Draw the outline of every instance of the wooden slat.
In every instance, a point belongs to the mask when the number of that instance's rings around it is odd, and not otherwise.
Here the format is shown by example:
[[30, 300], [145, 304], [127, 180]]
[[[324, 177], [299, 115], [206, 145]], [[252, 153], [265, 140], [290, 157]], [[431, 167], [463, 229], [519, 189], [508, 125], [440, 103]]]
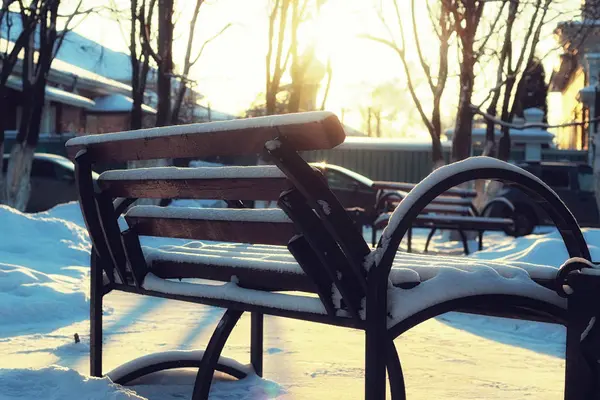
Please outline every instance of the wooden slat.
[[163, 158], [183, 158], [244, 155], [261, 153], [267, 141], [280, 137], [285, 137], [292, 147], [298, 151], [322, 149], [331, 149], [344, 141], [345, 135], [343, 127], [335, 115], [327, 112], [306, 113], [254, 118], [249, 121], [237, 120], [186, 125], [174, 127], [158, 128], [74, 138], [68, 141], [66, 145], [69, 157], [73, 159], [80, 149], [87, 148], [94, 162], [121, 162], [129, 160], [139, 160]]
[[189, 239], [263, 244], [285, 245], [295, 233], [293, 224], [289, 223], [234, 221], [208, 220], [177, 218], [136, 217], [126, 215], [125, 217], [130, 227], [134, 228], [139, 235], [147, 236], [168, 237]]
[[291, 182], [284, 178], [233, 178], [231, 179], [176, 179], [117, 180], [103, 179], [98, 180], [100, 188], [113, 197], [150, 198], [221, 199], [252, 200], [277, 200], [281, 192], [292, 188]]
[[228, 282], [235, 276], [237, 278], [238, 286], [250, 289], [272, 291], [300, 291], [316, 293], [316, 286], [314, 282], [304, 274], [299, 274], [283, 271], [270, 271], [257, 268], [251, 268], [235, 267], [220, 265], [214, 265], [205, 263], [177, 262], [166, 259], [153, 260], [150, 267], [150, 271], [154, 274], [164, 279], [195, 278], [205, 279]]

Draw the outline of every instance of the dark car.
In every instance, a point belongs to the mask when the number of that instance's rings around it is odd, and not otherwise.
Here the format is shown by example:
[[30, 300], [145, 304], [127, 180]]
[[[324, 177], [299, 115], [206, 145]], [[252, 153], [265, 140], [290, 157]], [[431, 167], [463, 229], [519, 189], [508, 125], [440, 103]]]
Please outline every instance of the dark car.
[[364, 176], [345, 168], [335, 165], [323, 163], [311, 163], [312, 166], [318, 168], [323, 174], [327, 180], [329, 187], [336, 196], [342, 205], [347, 208], [361, 208], [365, 210], [370, 210], [374, 207], [376, 200], [377, 190], [373, 188], [373, 181]]
[[[571, 211], [581, 226], [599, 226], [599, 214], [594, 192], [594, 183], [593, 170], [589, 165], [567, 162], [525, 162], [517, 165], [538, 177], [554, 190]], [[532, 232], [536, 225], [553, 225], [552, 221], [540, 206], [521, 190], [512, 185], [508, 185], [498, 194], [512, 202], [515, 208], [512, 218], [515, 222], [515, 231], [509, 233], [519, 236], [526, 235]]]
[[[66, 158], [58, 155], [43, 153], [35, 153], [31, 173], [31, 189], [30, 196], [25, 212], [38, 212], [45, 211], [59, 204], [77, 200], [78, 198], [74, 174], [74, 164]], [[3, 154], [3, 175], [7, 172], [9, 155]], [[96, 179], [98, 175], [94, 173]]]

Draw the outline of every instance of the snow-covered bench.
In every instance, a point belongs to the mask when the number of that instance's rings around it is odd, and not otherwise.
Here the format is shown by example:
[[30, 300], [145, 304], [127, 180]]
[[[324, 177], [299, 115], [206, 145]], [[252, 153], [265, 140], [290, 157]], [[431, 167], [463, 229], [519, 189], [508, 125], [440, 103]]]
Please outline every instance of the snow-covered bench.
[[[424, 252], [428, 251], [429, 245], [436, 231], [441, 229], [457, 231], [462, 241], [464, 254], [470, 254], [466, 231], [477, 232], [479, 250], [483, 250], [483, 235], [485, 231], [496, 231], [505, 232], [513, 228], [514, 222], [511, 218], [490, 217], [491, 207], [501, 207], [509, 217], [514, 210], [514, 204], [502, 197], [493, 199], [485, 205], [480, 212], [474, 205], [472, 199], [475, 191], [467, 189], [452, 188], [433, 200], [423, 208], [422, 213], [414, 222], [413, 228], [426, 228], [430, 230], [425, 243]], [[392, 213], [387, 210], [397, 207], [406, 196], [406, 192], [394, 190], [398, 188], [414, 188], [414, 184], [390, 182], [375, 182], [372, 186], [378, 190], [374, 212], [375, 217], [371, 222], [371, 237], [372, 245], [375, 246], [378, 232], [386, 226]], [[412, 228], [407, 235], [407, 250], [412, 252]]]
[[[536, 178], [522, 170], [493, 159], [476, 158], [439, 169], [412, 190], [393, 213], [376, 250], [372, 250], [332, 192], [321, 174], [304, 161], [296, 152], [333, 148], [344, 140], [343, 127], [332, 113], [316, 112], [88, 136], [69, 140], [67, 150], [75, 161], [81, 208], [93, 245], [91, 264], [91, 374], [102, 376], [102, 297], [115, 290], [221, 307], [227, 309], [203, 352], [169, 352], [136, 359], [107, 374], [120, 384], [161, 369], [198, 366], [193, 398], [206, 400], [215, 368], [239, 378], [253, 371], [262, 374], [263, 314], [293, 318], [366, 331], [365, 395], [368, 400], [385, 399], [387, 370], [393, 399], [405, 399], [403, 375], [393, 339], [419, 323], [447, 311], [458, 310], [558, 322], [568, 324], [567, 390], [583, 390], [589, 382], [581, 382], [582, 358], [578, 339], [591, 321], [589, 307], [570, 307], [586, 292], [578, 289], [579, 269], [590, 266], [588, 248], [573, 217], [552, 191]], [[560, 271], [542, 266], [398, 253], [399, 243], [424, 207], [434, 198], [446, 190], [470, 179], [506, 179], [526, 187], [555, 221], [573, 259]], [[246, 155], [261, 153], [275, 164], [270, 166], [181, 168], [165, 167], [107, 171], [95, 183], [91, 175], [93, 163], [164, 158]], [[240, 200], [278, 200], [279, 209], [216, 209], [174, 208], [134, 205], [137, 198], [227, 199], [230, 205], [241, 206]], [[242, 312], [251, 312], [251, 369], [219, 355]], [[178, 246], [141, 247], [139, 236], [154, 236], [187, 239], [189, 243]], [[123, 214], [127, 226], [120, 226], [117, 219]], [[571, 387], [569, 376], [578, 381]]]

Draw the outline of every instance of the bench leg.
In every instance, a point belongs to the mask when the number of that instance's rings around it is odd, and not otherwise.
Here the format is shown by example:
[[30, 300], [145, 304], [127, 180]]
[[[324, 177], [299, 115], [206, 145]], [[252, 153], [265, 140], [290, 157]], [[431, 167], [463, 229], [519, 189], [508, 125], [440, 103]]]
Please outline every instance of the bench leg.
[[483, 236], [484, 232], [483, 231], [479, 231], [478, 237], [479, 241], [478, 246], [479, 251], [483, 250]]
[[565, 382], [565, 400], [596, 400], [600, 399], [600, 367], [598, 361], [600, 357], [600, 320], [598, 313], [597, 303], [600, 286], [592, 276], [579, 275], [574, 277], [569, 283], [574, 292], [568, 296], [566, 351], [565, 363], [566, 367]]
[[257, 312], [251, 312], [251, 363], [255, 372], [258, 376], [262, 377], [263, 373], [263, 349], [264, 315]]
[[192, 400], [207, 400], [209, 393], [211, 384], [216, 366], [223, 348], [229, 336], [243, 313], [243, 311], [228, 309], [219, 322], [207, 346], [198, 371], [193, 391]]
[[374, 284], [379, 277], [377, 274], [378, 269], [372, 269], [369, 273], [369, 285], [367, 295], [366, 309], [365, 332], [365, 400], [385, 400], [386, 396], [386, 365], [388, 361], [388, 354], [390, 351], [390, 343], [391, 339], [387, 330], [387, 287], [383, 289]]
[[377, 239], [376, 241], [377, 235], [377, 229], [374, 223], [371, 226], [371, 237], [372, 247], [375, 247], [377, 244]]
[[389, 349], [387, 353], [387, 368], [392, 400], [406, 400], [405, 385], [400, 362], [396, 348], [392, 338], [389, 341]]
[[408, 231], [407, 236], [407, 252], [410, 253], [412, 252], [412, 226], [411, 226]]
[[460, 236], [463, 244], [464, 253], [465, 255], [469, 255], [470, 254], [468, 244], [467, 237], [464, 231], [462, 230], [458, 230]]
[[90, 299], [90, 375], [96, 377], [102, 377], [102, 302], [104, 293], [102, 269], [100, 265], [98, 265], [99, 261], [94, 249], [91, 250], [91, 276]]
[[435, 233], [436, 233], [437, 229], [438, 228], [432, 228], [429, 234], [428, 235], [425, 246], [424, 251], [426, 253], [428, 252], [428, 248], [431, 240]]

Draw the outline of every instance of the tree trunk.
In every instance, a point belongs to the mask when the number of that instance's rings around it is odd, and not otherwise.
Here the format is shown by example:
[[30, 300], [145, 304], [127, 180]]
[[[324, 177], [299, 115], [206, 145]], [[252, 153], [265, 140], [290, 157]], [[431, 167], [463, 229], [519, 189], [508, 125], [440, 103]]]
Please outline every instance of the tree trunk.
[[[505, 161], [509, 160], [510, 154], [511, 143], [510, 138], [510, 130], [507, 126], [502, 126], [501, 130], [502, 134], [499, 140], [498, 147], [498, 159]], [[508, 122], [512, 122], [512, 112], [509, 112], [509, 107], [511, 94], [515, 83], [515, 78], [511, 76], [507, 81], [505, 89], [505, 93], [503, 101], [502, 112], [501, 117], [502, 121]]]
[[157, 88], [158, 101], [156, 126], [166, 126], [170, 122], [171, 104], [171, 81], [173, 70], [172, 48], [173, 46], [173, 14], [174, 0], [159, 0], [158, 7], [158, 54], [160, 58], [158, 67]]
[[8, 166], [6, 184], [6, 204], [20, 211], [25, 211], [29, 197], [30, 191], [30, 178], [31, 170], [35, 148], [30, 146], [26, 143], [16, 143], [13, 147], [10, 154], [10, 160]]
[[471, 153], [472, 127], [473, 115], [471, 108], [471, 100], [473, 89], [473, 82], [474, 80], [472, 68], [471, 71], [461, 71], [461, 79], [460, 77], [461, 86], [460, 97], [452, 145], [452, 158], [453, 162], [462, 160], [468, 158]]
[[434, 98], [434, 104], [432, 112], [431, 127], [429, 132], [432, 140], [432, 156], [433, 170], [437, 169], [445, 164], [441, 142], [441, 138], [440, 140], [442, 130], [441, 123], [440, 105], [441, 99], [441, 93]]

